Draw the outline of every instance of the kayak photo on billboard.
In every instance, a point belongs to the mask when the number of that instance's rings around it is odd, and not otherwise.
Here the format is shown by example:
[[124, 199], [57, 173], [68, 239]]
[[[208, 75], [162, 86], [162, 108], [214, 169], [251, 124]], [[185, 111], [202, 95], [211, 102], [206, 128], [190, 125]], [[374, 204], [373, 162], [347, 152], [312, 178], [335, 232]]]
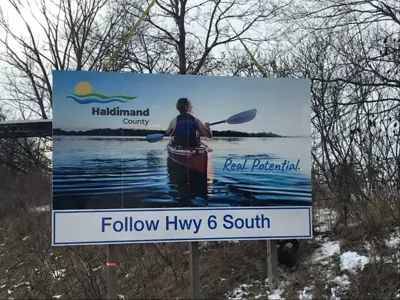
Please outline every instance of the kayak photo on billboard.
[[72, 71], [53, 71], [53, 210], [203, 207], [298, 206], [311, 206], [311, 163], [310, 80], [289, 78], [252, 78], [244, 77], [123, 73]]

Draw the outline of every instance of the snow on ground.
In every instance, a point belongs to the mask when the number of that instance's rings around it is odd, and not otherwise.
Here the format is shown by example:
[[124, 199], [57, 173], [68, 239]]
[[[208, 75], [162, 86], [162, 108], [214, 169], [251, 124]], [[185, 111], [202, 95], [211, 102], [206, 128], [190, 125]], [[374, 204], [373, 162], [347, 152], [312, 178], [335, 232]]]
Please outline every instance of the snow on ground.
[[279, 300], [284, 299], [281, 295], [283, 294], [284, 290], [279, 288], [275, 290], [271, 293], [268, 293], [267, 295], [268, 299], [275, 300]]
[[[311, 276], [307, 285], [299, 290], [297, 295], [299, 300], [310, 300], [314, 299], [313, 291], [315, 288], [315, 279], [325, 282], [325, 290], [330, 292], [330, 296], [329, 300], [341, 300], [346, 298], [346, 292], [350, 285], [349, 274], [354, 274], [360, 271], [370, 263], [370, 258], [366, 256], [353, 251], [342, 252], [341, 246], [339, 241], [334, 241], [329, 238], [332, 227], [336, 223], [337, 214], [327, 209], [318, 210], [314, 215], [316, 219], [314, 223], [314, 228], [317, 234], [314, 239], [317, 248], [311, 256], [302, 264], [306, 264], [312, 273], [313, 268], [316, 272], [317, 276]], [[226, 293], [226, 299], [233, 300], [256, 299], [267, 296], [269, 299], [280, 300], [284, 300], [283, 295], [286, 287], [291, 286], [291, 282], [281, 282], [280, 287], [269, 293], [266, 282], [261, 288], [265, 293], [259, 294], [254, 293], [253, 283], [246, 284], [244, 283], [240, 285], [231, 292]], [[387, 241], [387, 246], [399, 248], [400, 242], [400, 228], [396, 232], [391, 235]], [[323, 272], [322, 278], [317, 272]], [[397, 298], [400, 299], [400, 290]], [[258, 288], [260, 290], [260, 286], [255, 284]]]
[[64, 269], [59, 269], [61, 270], [56, 270], [56, 271], [52, 273], [52, 275], [54, 279], [58, 279], [59, 280], [65, 276], [66, 272], [66, 270]]
[[[390, 263], [397, 262], [397, 269], [399, 274], [400, 272], [400, 227], [396, 227], [395, 232], [393, 232], [386, 241], [387, 248], [388, 247], [396, 250], [394, 254], [390, 257], [387, 258], [387, 262]], [[399, 292], [399, 297], [396, 298], [400, 298], [400, 289]]]
[[395, 232], [390, 235], [388, 240], [386, 241], [386, 245], [391, 248], [399, 248], [400, 246], [400, 227], [399, 227], [397, 228], [396, 228]]
[[30, 212], [37, 213], [43, 212], [47, 212], [51, 211], [51, 209], [50, 205], [43, 205], [45, 206], [40, 206], [34, 207], [30, 209]]
[[314, 212], [314, 217], [315, 221], [313, 225], [315, 231], [319, 233], [322, 233], [330, 231], [335, 223], [337, 219], [337, 214], [335, 211], [325, 208], [324, 209], [320, 209]]
[[[285, 300], [282, 296], [286, 284], [281, 282], [277, 288], [272, 291], [269, 291], [268, 286], [268, 278], [266, 278], [263, 285], [260, 281], [256, 281], [252, 284], [242, 284], [240, 285], [232, 291], [226, 293], [226, 299], [231, 300], [257, 299], [261, 298], [265, 298], [266, 295], [269, 300]], [[256, 288], [257, 292], [254, 291], [254, 288]]]
[[228, 292], [226, 295], [228, 300], [237, 300], [246, 299], [246, 297], [248, 297], [250, 293], [249, 292], [249, 288], [253, 285], [243, 284], [233, 290], [232, 292]]
[[329, 265], [331, 261], [333, 256], [336, 254], [340, 253], [340, 243], [336, 241], [331, 241], [327, 238], [326, 237], [323, 241], [321, 248], [317, 249], [311, 257], [311, 262], [315, 262], [314, 263], [318, 262], [323, 265]]
[[[400, 272], [400, 227], [396, 227], [394, 232], [389, 235], [388, 239], [385, 240], [385, 243], [388, 248], [394, 250], [394, 253], [390, 256], [383, 257], [383, 260], [385, 264], [392, 264], [397, 262], [397, 267], [399, 274]], [[370, 253], [373, 253], [373, 248], [369, 242], [366, 242], [364, 246], [366, 250]], [[377, 260], [375, 261], [380, 261], [381, 257], [378, 256], [373, 258]]]
[[350, 284], [350, 282], [348, 276], [345, 274], [343, 274], [343, 275], [335, 277], [333, 280], [333, 281], [335, 284], [336, 285], [330, 288], [331, 295], [330, 300], [341, 300], [343, 294], [344, 295], [345, 294]]
[[348, 252], [342, 253], [340, 259], [340, 266], [342, 271], [345, 270], [349, 271], [353, 273], [357, 271], [358, 269], [363, 270], [363, 269], [369, 262], [369, 258], [365, 256], [361, 255], [360, 256], [357, 252], [349, 251]]
[[299, 295], [299, 300], [312, 300], [313, 298], [312, 291], [314, 288], [314, 286], [310, 286], [312, 287], [308, 287], [304, 288], [301, 292], [300, 290], [298, 297]]

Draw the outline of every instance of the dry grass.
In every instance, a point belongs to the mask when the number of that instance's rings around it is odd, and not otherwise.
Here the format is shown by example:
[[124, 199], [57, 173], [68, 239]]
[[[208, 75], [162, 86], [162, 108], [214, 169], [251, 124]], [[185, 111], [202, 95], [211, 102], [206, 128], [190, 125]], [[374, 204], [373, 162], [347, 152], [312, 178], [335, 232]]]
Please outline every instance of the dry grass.
[[[31, 212], [32, 207], [51, 204], [51, 179], [41, 174], [32, 174], [16, 178], [9, 178], [3, 174], [0, 186], [0, 263], [2, 270], [0, 274], [0, 298], [14, 297], [14, 299], [51, 299], [56, 295], [61, 295], [61, 299], [104, 299], [106, 295], [106, 250], [106, 246], [58, 247], [51, 247], [51, 213], [47, 211], [43, 212]], [[189, 275], [189, 255], [187, 243], [168, 243], [164, 244], [144, 244], [118, 245], [119, 276], [118, 283], [118, 293], [129, 299], [188, 299], [190, 290]], [[370, 243], [378, 257], [384, 258], [391, 255], [391, 250], [384, 246], [384, 240], [392, 227], [397, 224], [390, 209], [378, 214], [350, 214], [352, 225], [344, 229], [334, 223], [324, 231], [315, 232], [314, 236], [320, 239], [301, 240], [298, 256], [298, 264], [291, 268], [282, 268], [279, 281], [287, 283], [283, 296], [287, 299], [297, 299], [299, 290], [312, 284], [314, 299], [330, 298], [330, 286], [326, 281], [327, 267], [334, 276], [340, 275], [337, 257], [334, 262], [337, 267], [309, 263], [310, 255], [321, 245], [323, 238], [341, 241], [342, 250], [354, 250], [362, 253], [366, 242]], [[252, 289], [249, 293], [254, 295], [264, 293], [261, 299], [267, 299], [264, 281], [267, 275], [265, 242], [253, 241], [236, 243], [223, 242], [201, 244], [201, 272], [202, 294], [205, 299], [223, 299], [226, 293], [244, 283], [253, 283]], [[399, 274], [394, 265], [377, 261], [373, 262], [358, 275], [350, 276], [351, 287], [346, 296], [350, 299], [390, 299], [399, 287], [397, 279]], [[329, 202], [320, 201], [314, 197], [315, 210], [322, 208], [337, 209], [328, 206]], [[58, 272], [59, 277], [53, 276]]]
[[[0, 264], [5, 272], [0, 272], [0, 298], [13, 297], [17, 299], [51, 299], [56, 295], [71, 299], [105, 299], [106, 275], [104, 266], [106, 261], [106, 250], [105, 246], [51, 247], [51, 213], [47, 211], [43, 212], [31, 212], [32, 207], [50, 204], [51, 184], [50, 178], [35, 174], [1, 182], [0, 211]], [[185, 299], [189, 297], [190, 286], [188, 273], [189, 267], [188, 243], [167, 243], [165, 244], [144, 244], [118, 245], [119, 277], [118, 293], [129, 299]], [[207, 299], [222, 299], [225, 293], [236, 286], [237, 282], [245, 282], [266, 277], [266, 251], [265, 242], [254, 241], [238, 243], [208, 243], [202, 247], [201, 266], [202, 293]]]
[[[299, 291], [311, 286], [313, 299], [331, 299], [333, 288], [340, 295], [341, 299], [394, 299], [400, 291], [400, 259], [398, 249], [388, 248], [385, 241], [394, 228], [400, 226], [399, 219], [400, 210], [396, 211], [400, 201], [394, 201], [392, 197], [388, 196], [358, 203], [358, 211], [354, 212], [355, 207], [353, 203], [348, 203], [348, 208], [353, 209], [348, 216], [347, 222], [348, 226], [344, 226], [343, 211], [344, 206], [338, 204], [330, 193], [324, 193], [329, 198], [322, 198], [320, 194], [314, 193], [313, 205], [314, 225], [314, 239], [302, 241], [300, 248], [297, 266], [290, 270], [285, 270], [285, 281], [288, 283], [282, 296], [286, 299], [299, 299]], [[356, 274], [340, 271], [340, 259], [338, 254], [333, 255], [327, 263], [312, 262], [309, 257], [322, 245], [324, 240], [340, 242], [340, 252], [353, 251], [370, 258], [370, 263], [361, 271]], [[338, 286], [332, 279], [342, 276], [348, 274], [350, 285], [342, 292]], [[316, 221], [321, 219], [321, 209], [324, 213], [324, 227]], [[328, 210], [331, 213], [325, 214]]]
[[373, 263], [355, 276], [350, 276], [351, 284], [348, 294], [348, 299], [369, 299], [373, 300], [378, 299], [395, 299], [396, 293], [400, 292], [400, 275], [394, 264], [387, 264]]

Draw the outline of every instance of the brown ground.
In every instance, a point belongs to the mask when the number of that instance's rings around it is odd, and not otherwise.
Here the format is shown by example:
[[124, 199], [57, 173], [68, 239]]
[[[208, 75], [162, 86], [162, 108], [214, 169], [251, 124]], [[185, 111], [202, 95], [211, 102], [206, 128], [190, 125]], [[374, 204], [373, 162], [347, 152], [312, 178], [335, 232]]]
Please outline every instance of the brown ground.
[[[0, 299], [52, 299], [57, 295], [61, 295], [61, 299], [105, 299], [106, 275], [104, 265], [106, 261], [106, 246], [51, 247], [51, 215], [50, 211], [40, 212], [31, 212], [33, 207], [50, 204], [51, 179], [36, 174], [9, 180], [3, 175], [0, 187]], [[118, 245], [118, 260], [120, 264], [118, 274], [118, 293], [129, 299], [189, 299], [189, 264], [188, 243], [165, 243], [167, 244]], [[202, 294], [205, 299], [224, 299], [226, 293], [233, 290], [243, 283], [252, 283], [251, 287], [245, 289], [248, 295], [246, 299], [267, 299], [267, 289], [265, 285], [267, 274], [265, 242], [259, 241], [234, 243], [225, 242], [217, 243], [208, 243], [201, 248], [201, 272]], [[328, 266], [309, 262], [310, 255], [322, 244], [320, 239], [301, 241], [298, 265], [292, 268], [282, 268], [279, 280], [280, 284], [288, 283], [284, 286], [283, 296], [287, 299], [298, 299], [298, 292], [308, 286], [314, 285], [313, 291], [314, 299], [328, 299], [331, 293], [332, 284], [326, 282], [327, 267], [333, 275], [339, 276], [338, 257], [332, 257], [332, 264]], [[399, 274], [395, 264], [384, 264], [377, 262], [371, 264], [356, 276], [348, 276], [352, 284], [342, 299], [392, 299], [400, 288]], [[340, 239], [343, 249], [361, 250], [363, 244], [366, 228], [353, 227], [337, 234], [333, 229], [315, 233], [318, 238]], [[64, 270], [58, 278], [53, 276], [54, 272]], [[390, 255], [390, 249], [384, 249], [384, 255]]]

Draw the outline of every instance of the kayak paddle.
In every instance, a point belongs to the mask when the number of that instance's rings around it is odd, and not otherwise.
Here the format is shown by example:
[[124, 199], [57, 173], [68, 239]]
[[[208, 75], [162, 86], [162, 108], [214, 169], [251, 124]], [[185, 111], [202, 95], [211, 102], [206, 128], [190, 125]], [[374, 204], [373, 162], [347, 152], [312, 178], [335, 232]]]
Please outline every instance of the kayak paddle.
[[150, 134], [146, 136], [146, 140], [150, 143], [158, 142], [159, 141], [163, 139], [164, 138], [164, 134], [160, 133], [156, 133], [154, 134]]
[[234, 115], [225, 120], [212, 123], [209, 124], [210, 126], [223, 123], [234, 124], [240, 124], [248, 122], [254, 119], [257, 113], [257, 111], [256, 109], [252, 109], [250, 110], [244, 111], [240, 113]]
[[[244, 111], [240, 113], [238, 113], [234, 115], [225, 120], [211, 123], [209, 123], [210, 126], [219, 124], [223, 123], [234, 124], [240, 124], [248, 122], [254, 119], [257, 113], [257, 109], [252, 109], [250, 110]], [[163, 139], [165, 135], [162, 133], [157, 133], [153, 134], [150, 134], [146, 136], [146, 140], [150, 143], [158, 142], [159, 141]]]

